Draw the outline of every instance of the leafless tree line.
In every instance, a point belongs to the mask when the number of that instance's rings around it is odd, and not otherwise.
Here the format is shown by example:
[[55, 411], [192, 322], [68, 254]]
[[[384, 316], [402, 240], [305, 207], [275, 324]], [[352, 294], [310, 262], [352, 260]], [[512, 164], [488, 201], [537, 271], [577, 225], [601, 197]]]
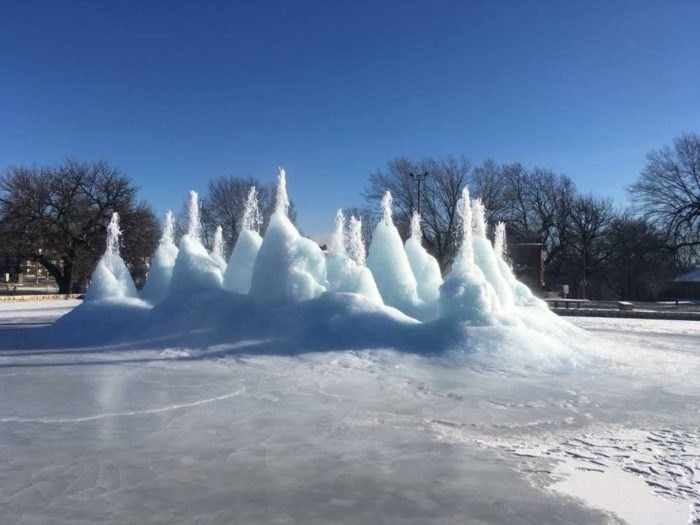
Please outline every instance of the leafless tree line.
[[371, 174], [364, 194], [366, 203], [365, 215], [375, 214], [382, 195], [387, 189], [393, 194], [395, 220], [402, 234], [407, 235], [411, 214], [418, 208], [419, 190], [414, 174], [429, 173], [420, 188], [420, 209], [423, 222], [423, 243], [446, 271], [455, 255], [458, 230], [457, 204], [464, 186], [468, 185], [472, 196], [479, 196], [486, 206], [488, 222], [505, 221], [511, 242], [541, 242], [544, 248], [545, 281], [551, 289], [566, 282], [577, 296], [613, 296], [632, 299], [644, 299], [656, 296], [673, 273], [699, 262], [700, 234], [700, 137], [693, 133], [681, 135], [671, 146], [651, 152], [638, 182], [629, 189], [634, 205], [627, 209], [616, 207], [611, 199], [597, 195], [579, 193], [570, 177], [537, 167], [529, 169], [519, 164], [500, 164], [490, 160], [474, 166], [466, 157], [428, 158], [417, 161], [402, 157], [390, 161], [386, 167]]

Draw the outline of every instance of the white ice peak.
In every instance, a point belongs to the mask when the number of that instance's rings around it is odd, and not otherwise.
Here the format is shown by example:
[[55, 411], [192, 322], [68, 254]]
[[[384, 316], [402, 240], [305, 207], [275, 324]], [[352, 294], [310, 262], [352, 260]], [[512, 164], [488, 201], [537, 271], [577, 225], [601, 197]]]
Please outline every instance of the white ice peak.
[[474, 253], [472, 241], [473, 236], [472, 223], [472, 212], [468, 187], [465, 187], [462, 192], [462, 196], [458, 202], [457, 210], [462, 219], [462, 232], [463, 236], [462, 243], [462, 252], [464, 257], [463, 262], [469, 265], [474, 264]]
[[174, 217], [173, 213], [169, 210], [167, 210], [164, 216], [162, 234], [160, 241], [160, 245], [170, 245], [174, 243]]
[[288, 197], [286, 187], [286, 174], [284, 169], [280, 167], [278, 174], [276, 201], [275, 212], [287, 217], [290, 203]]
[[115, 211], [112, 215], [110, 222], [107, 227], [106, 250], [107, 254], [119, 256], [119, 239], [122, 232], [121, 231], [119, 225], [119, 214]]
[[393, 199], [391, 193], [387, 190], [381, 200], [382, 215], [382, 219], [386, 225], [392, 225], [392, 205]]
[[482, 199], [477, 197], [472, 202], [472, 223], [474, 234], [479, 237], [486, 237], [486, 232], [487, 228], [485, 214], [486, 216], [486, 210], [484, 205]]
[[494, 250], [497, 256], [502, 259], [505, 259], [506, 253], [506, 226], [504, 222], [498, 222], [495, 227], [494, 246]]
[[421, 217], [419, 212], [415, 211], [411, 218], [410, 230], [411, 228], [411, 236], [418, 240], [420, 242], [422, 237], [421, 224]]
[[246, 201], [242, 222], [242, 229], [258, 232], [260, 227], [261, 219], [259, 208], [257, 193], [257, 190], [255, 186], [251, 186]]
[[217, 256], [222, 259], [224, 258], [224, 248], [223, 233], [223, 229], [220, 224], [216, 229], [213, 242], [212, 249], [212, 255]]
[[362, 221], [354, 216], [352, 216], [349, 221], [348, 244], [348, 255], [354, 262], [360, 266], [365, 266], [366, 252], [362, 236]]
[[329, 246], [331, 253], [344, 256], [346, 254], [345, 241], [345, 217], [341, 208], [336, 212], [335, 224], [335, 228], [329, 244]]
[[198, 200], [198, 194], [194, 191], [189, 191], [188, 212], [188, 229], [187, 233], [193, 240], [200, 241], [201, 235], [201, 227]]

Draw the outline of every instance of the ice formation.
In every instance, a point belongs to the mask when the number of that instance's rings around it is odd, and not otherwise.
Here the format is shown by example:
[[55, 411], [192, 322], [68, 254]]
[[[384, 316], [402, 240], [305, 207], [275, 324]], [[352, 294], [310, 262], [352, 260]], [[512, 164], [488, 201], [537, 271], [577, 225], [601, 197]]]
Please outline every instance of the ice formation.
[[439, 309], [439, 317], [460, 321], [467, 321], [480, 324], [488, 324], [494, 322], [494, 316], [500, 308], [499, 300], [493, 288], [487, 281], [481, 268], [476, 264], [475, 255], [472, 209], [468, 190], [466, 187], [458, 204], [458, 211], [461, 217], [463, 234], [460, 249], [444, 282], [440, 288]]
[[212, 289], [222, 288], [223, 282], [223, 275], [220, 267], [212, 258], [201, 241], [201, 226], [199, 218], [199, 210], [197, 192], [191, 191], [188, 206], [189, 223], [187, 233], [180, 239], [179, 250], [174, 265], [168, 293], [175, 293], [187, 290]]
[[404, 245], [392, 220], [391, 195], [387, 192], [382, 201], [382, 219], [376, 227], [366, 259], [361, 220], [338, 213], [327, 255], [313, 240], [302, 237], [287, 216], [289, 206], [284, 169], [279, 170], [275, 209], [263, 238], [258, 232], [261, 221], [254, 187], [250, 192], [237, 241], [224, 275], [215, 258], [223, 254], [218, 240], [211, 256], [201, 242], [197, 193], [190, 193], [188, 229], [176, 250], [172, 238], [172, 214], [165, 217], [163, 237], [154, 258], [144, 296], [148, 301], [135, 303], [136, 291], [118, 252], [118, 225], [116, 216], [110, 225], [107, 249], [94, 274], [86, 303], [57, 323], [56, 329], [77, 346], [91, 338], [118, 341], [132, 337], [206, 345], [275, 340], [273, 350], [294, 352], [348, 348], [392, 348], [414, 352], [487, 352], [494, 357], [500, 352], [523, 359], [537, 355], [561, 353], [561, 339], [571, 336], [571, 327], [555, 315], [516, 278], [504, 257], [505, 235], [502, 225], [496, 228], [495, 247], [486, 238], [485, 208], [478, 198], [473, 203], [465, 187], [458, 208], [461, 221], [460, 248], [443, 283], [437, 263], [421, 245], [420, 216], [413, 216], [411, 235]]
[[141, 294], [142, 298], [152, 303], [156, 303], [162, 300], [167, 294], [175, 263], [178, 253], [178, 249], [174, 242], [174, 217], [171, 211], [168, 210], [165, 214], [163, 221], [163, 228], [161, 238], [157, 249], [151, 261], [147, 279]]
[[287, 216], [289, 205], [289, 201], [286, 190], [286, 179], [285, 170], [279, 168], [275, 211], [272, 216], [258, 253], [253, 270], [250, 294], [258, 303], [268, 305], [281, 305], [315, 298], [321, 295], [327, 288], [325, 256], [317, 243], [307, 238], [302, 237]]
[[[511, 308], [514, 303], [514, 299], [512, 287], [507, 281], [495, 250], [493, 246], [486, 237], [486, 231], [485, 208], [481, 200], [477, 198], [473, 202], [472, 218], [473, 236], [472, 242], [473, 246], [475, 263], [482, 271], [486, 280], [493, 289], [500, 305], [503, 308]], [[509, 268], [507, 273], [511, 273]]]
[[221, 225], [216, 228], [211, 251], [210, 256], [219, 267], [223, 274], [226, 270], [227, 264], [225, 259], [224, 250], [223, 229]]
[[506, 245], [506, 227], [504, 222], [498, 222], [495, 227], [494, 240], [494, 251], [498, 259], [507, 260]]
[[363, 296], [377, 304], [384, 304], [371, 272], [365, 265], [364, 247], [361, 235], [361, 221], [351, 216], [350, 227], [350, 232], [346, 232], [345, 218], [341, 209], [337, 211], [335, 225], [335, 229], [330, 241], [329, 252], [326, 256], [327, 274], [330, 291], [338, 292], [355, 293]]
[[409, 263], [417, 282], [417, 291], [419, 299], [425, 302], [431, 302], [436, 301], [439, 297], [439, 289], [443, 281], [439, 265], [436, 259], [428, 253], [422, 245], [421, 218], [419, 213], [415, 212], [412, 217], [411, 222], [411, 234], [404, 246]]
[[381, 296], [385, 303], [409, 314], [413, 313], [420, 304], [420, 300], [418, 296], [416, 279], [411, 269], [401, 238], [392, 218], [392, 195], [387, 191], [382, 200], [382, 218], [374, 229], [367, 259], [367, 264], [373, 275]]
[[92, 275], [91, 281], [87, 290], [85, 301], [95, 301], [109, 299], [138, 299], [138, 294], [129, 271], [119, 253], [119, 243], [121, 232], [119, 225], [119, 214], [115, 211], [107, 228], [106, 248], [105, 252], [98, 263]]
[[237, 293], [246, 294], [250, 291], [253, 269], [258, 252], [262, 243], [262, 239], [258, 231], [261, 222], [256, 189], [254, 185], [249, 191], [244, 211], [241, 229], [227, 266], [224, 276], [224, 288]]

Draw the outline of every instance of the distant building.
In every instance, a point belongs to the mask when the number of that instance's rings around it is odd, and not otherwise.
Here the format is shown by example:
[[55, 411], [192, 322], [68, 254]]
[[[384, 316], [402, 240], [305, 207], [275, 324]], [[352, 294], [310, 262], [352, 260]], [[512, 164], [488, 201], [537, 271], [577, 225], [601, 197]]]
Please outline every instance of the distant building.
[[700, 266], [697, 266], [690, 271], [678, 276], [668, 283], [668, 287], [666, 295], [669, 297], [681, 299], [700, 299]]
[[506, 227], [506, 234], [508, 246], [508, 258], [509, 256], [515, 274], [518, 279], [529, 287], [534, 292], [541, 292], [545, 290], [544, 267], [545, 250], [541, 235], [531, 232], [525, 232], [519, 231], [507, 224]]

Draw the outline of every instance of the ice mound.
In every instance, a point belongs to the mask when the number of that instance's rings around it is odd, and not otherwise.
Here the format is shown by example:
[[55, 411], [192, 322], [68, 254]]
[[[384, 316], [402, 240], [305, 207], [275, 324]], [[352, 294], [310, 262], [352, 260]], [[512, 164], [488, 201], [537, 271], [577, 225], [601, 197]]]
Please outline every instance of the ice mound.
[[439, 308], [439, 317], [459, 321], [466, 321], [477, 324], [489, 324], [495, 322], [495, 317], [500, 309], [500, 302], [493, 288], [487, 281], [482, 269], [476, 265], [473, 240], [472, 212], [468, 189], [466, 187], [458, 204], [458, 211], [461, 215], [463, 235], [460, 248], [450, 271], [440, 289]]
[[178, 253], [178, 249], [174, 242], [174, 217], [171, 211], [167, 211], [164, 217], [162, 235], [157, 249], [151, 261], [147, 279], [141, 294], [142, 298], [152, 303], [160, 302], [167, 294], [175, 263]]
[[472, 215], [472, 227], [473, 233], [472, 242], [474, 254], [474, 262], [481, 270], [486, 280], [490, 284], [498, 298], [501, 308], [510, 309], [515, 303], [512, 287], [508, 281], [508, 274], [513, 275], [509, 267], [505, 276], [504, 270], [493, 246], [486, 236], [485, 207], [479, 198], [473, 200]]
[[391, 196], [387, 193], [383, 201], [383, 218], [375, 231], [366, 267], [360, 220], [351, 216], [348, 226], [340, 210], [327, 256], [316, 243], [301, 236], [287, 216], [289, 204], [284, 170], [280, 170], [275, 211], [263, 239], [257, 232], [260, 223], [254, 188], [250, 194], [239, 237], [223, 277], [220, 263], [205, 248], [201, 243], [196, 193], [190, 195], [188, 232], [181, 239], [179, 252], [172, 241], [172, 217], [166, 218], [162, 240], [155, 257], [146, 292], [164, 288], [169, 268], [173, 273], [165, 295], [160, 301], [140, 302], [117, 248], [118, 225], [116, 217], [110, 225], [107, 250], [94, 275], [86, 302], [65, 316], [47, 331], [46, 346], [107, 344], [190, 345], [194, 350], [182, 359], [236, 353], [297, 353], [350, 349], [388, 349], [446, 358], [450, 363], [500, 368], [516, 363], [521, 367], [575, 366], [580, 356], [569, 344], [581, 333], [553, 313], [516, 279], [505, 259], [505, 229], [499, 224], [493, 247], [486, 237], [485, 209], [477, 198], [472, 205], [466, 188], [459, 204], [462, 227], [461, 245], [448, 275], [442, 284], [437, 262], [421, 247], [419, 216], [414, 217], [411, 237], [404, 246], [391, 219]]
[[247, 294], [250, 290], [254, 265], [259, 250], [262, 243], [262, 239], [258, 232], [261, 221], [258, 204], [256, 187], [252, 186], [249, 192], [242, 221], [242, 227], [228, 263], [224, 277], [224, 289], [243, 294]]
[[199, 219], [198, 197], [196, 192], [191, 191], [188, 208], [189, 214], [189, 225], [188, 232], [181, 238], [178, 252], [172, 273], [169, 289], [169, 293], [185, 290], [202, 289], [214, 289], [221, 288], [223, 284], [223, 275], [220, 267], [211, 257], [201, 242], [201, 227]]
[[443, 281], [439, 265], [436, 259], [428, 253], [422, 245], [421, 218], [418, 212], [413, 214], [411, 222], [411, 235], [406, 241], [404, 248], [411, 268], [417, 282], [417, 292], [419, 299], [425, 302], [435, 302], [439, 297], [439, 289]]
[[326, 256], [327, 276], [330, 291], [360, 294], [376, 304], [384, 304], [371, 272], [365, 265], [365, 254], [361, 231], [361, 220], [351, 216], [349, 233], [345, 231], [345, 218], [341, 209], [336, 216], [336, 226], [329, 247], [329, 252]]
[[421, 302], [418, 296], [416, 279], [412, 271], [398, 231], [393, 223], [391, 208], [392, 198], [390, 193], [386, 192], [382, 202], [383, 217], [375, 227], [367, 259], [367, 264], [373, 275], [381, 296], [385, 303], [411, 315], [417, 310]]
[[327, 288], [325, 257], [319, 246], [313, 240], [302, 237], [287, 216], [289, 203], [286, 191], [286, 181], [284, 169], [279, 169], [276, 205], [254, 265], [250, 293], [253, 298], [262, 304], [277, 305], [297, 302], [314, 298], [322, 294]]
[[223, 275], [225, 273], [227, 266], [224, 254], [223, 227], [220, 225], [216, 228], [211, 251], [210, 256], [214, 262], [218, 265]]
[[254, 267], [258, 252], [262, 243], [262, 239], [258, 233], [250, 230], [245, 229], [240, 232], [229, 261], [224, 277], [224, 288], [231, 291], [243, 294], [247, 294], [250, 290], [253, 272]]
[[119, 215], [115, 211], [107, 228], [106, 250], [93, 273], [85, 298], [86, 301], [96, 301], [110, 299], [114, 300], [125, 299], [138, 299], [138, 294], [132, 278], [123, 260], [119, 254], [119, 241], [121, 233], [119, 226]]

